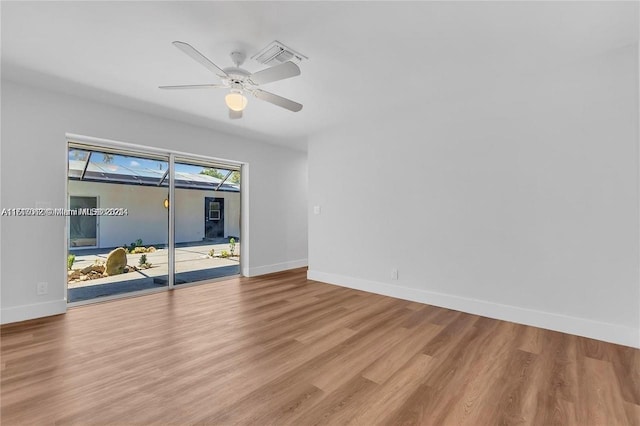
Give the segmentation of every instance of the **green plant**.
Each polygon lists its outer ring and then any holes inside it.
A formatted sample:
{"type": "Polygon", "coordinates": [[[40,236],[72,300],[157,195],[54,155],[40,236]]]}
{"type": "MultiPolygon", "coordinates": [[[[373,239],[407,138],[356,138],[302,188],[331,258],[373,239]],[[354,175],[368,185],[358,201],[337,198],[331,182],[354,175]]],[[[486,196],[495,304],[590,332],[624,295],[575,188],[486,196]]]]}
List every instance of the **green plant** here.
{"type": "Polygon", "coordinates": [[[143,241],[140,239],[138,239],[134,242],[133,242],[127,246],[128,245],[125,245],[122,247],[130,253],[135,253],[135,249],[138,247],[144,246],[143,245],[143,241]]]}
{"type": "Polygon", "coordinates": [[[230,255],[233,256],[235,251],[236,242],[234,238],[230,238],[229,243],[230,255]]]}
{"type": "Polygon", "coordinates": [[[139,268],[141,268],[146,269],[151,268],[152,264],[151,263],[147,261],[147,257],[146,254],[143,254],[139,259],[138,264],[139,268]]]}
{"type": "Polygon", "coordinates": [[[77,257],[73,254],[69,254],[67,258],[67,264],[68,270],[71,270],[75,261],[75,257],[77,257]]]}
{"type": "Polygon", "coordinates": [[[208,169],[204,169],[199,173],[201,174],[211,176],[219,179],[223,179],[225,177],[224,176],[221,172],[214,168],[206,168],[208,169]]]}
{"type": "Polygon", "coordinates": [[[229,252],[225,251],[227,250],[222,250],[220,256],[220,257],[224,258],[228,258],[229,256],[229,252]]]}
{"type": "Polygon", "coordinates": [[[209,252],[208,254],[210,257],[214,257],[215,250],[212,248],[209,252]]]}

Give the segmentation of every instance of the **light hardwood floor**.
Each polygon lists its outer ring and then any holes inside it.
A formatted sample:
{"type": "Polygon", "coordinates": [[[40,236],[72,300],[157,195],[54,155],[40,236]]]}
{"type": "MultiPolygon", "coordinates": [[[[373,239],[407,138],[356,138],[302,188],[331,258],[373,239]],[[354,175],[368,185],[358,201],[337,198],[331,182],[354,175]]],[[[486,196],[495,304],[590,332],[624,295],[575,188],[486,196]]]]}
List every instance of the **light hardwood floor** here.
{"type": "Polygon", "coordinates": [[[640,350],[305,280],[306,270],[300,269],[252,279],[243,278],[71,309],[66,315],[3,326],[1,346],[1,420],[3,425],[42,424],[291,424],[295,425],[342,424],[504,425],[517,424],[554,425],[640,425],[640,350]]]}

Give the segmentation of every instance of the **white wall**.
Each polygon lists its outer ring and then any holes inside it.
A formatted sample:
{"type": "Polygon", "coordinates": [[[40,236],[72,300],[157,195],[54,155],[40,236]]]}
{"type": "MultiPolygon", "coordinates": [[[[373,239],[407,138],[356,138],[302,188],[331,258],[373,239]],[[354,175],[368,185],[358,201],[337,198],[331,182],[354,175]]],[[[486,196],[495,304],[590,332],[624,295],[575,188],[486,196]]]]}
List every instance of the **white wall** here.
{"type": "MultiPolygon", "coordinates": [[[[87,100],[2,80],[1,130],[2,154],[0,171],[2,178],[1,207],[33,207],[40,201],[55,207],[65,207],[66,155],[65,133],[72,133],[239,161],[249,163],[249,253],[244,259],[243,274],[251,275],[305,265],[307,256],[306,175],[306,153],[249,140],[87,100]]],[[[4,217],[1,224],[2,230],[0,269],[1,319],[3,323],[57,313],[65,311],[65,274],[64,265],[66,249],[63,242],[65,217],[4,217]],[[36,282],[49,282],[49,293],[41,296],[36,295],[36,282]]]]}
{"type": "Polygon", "coordinates": [[[309,141],[309,277],[314,279],[615,342],[640,347],[638,87],[638,45],[634,45],[539,75],[519,76],[464,102],[431,104],[425,98],[422,106],[355,123],[315,136],[309,141]],[[399,280],[391,280],[391,268],[399,269],[399,280]],[[313,215],[313,205],[321,205],[321,215],[313,215]]]}
{"type": "MultiPolygon", "coordinates": [[[[142,239],[145,245],[156,244],[168,244],[168,213],[162,202],[168,197],[168,188],[162,188],[146,186],[112,184],[95,182],[82,182],[73,180],[68,183],[68,193],[72,196],[93,196],[99,198],[99,208],[127,208],[128,216],[99,216],[99,246],[109,248],[131,243],[137,239],[142,239]]],[[[240,193],[182,189],[175,189],[176,207],[175,239],[177,243],[199,241],[204,238],[204,197],[224,198],[224,236],[240,236],[240,193]]]]}
{"type": "Polygon", "coordinates": [[[176,222],[175,224],[176,242],[188,242],[199,241],[204,238],[204,203],[205,197],[215,197],[224,199],[224,237],[240,236],[240,194],[231,192],[220,192],[182,189],[176,189],[175,193],[176,199],[176,222]]]}

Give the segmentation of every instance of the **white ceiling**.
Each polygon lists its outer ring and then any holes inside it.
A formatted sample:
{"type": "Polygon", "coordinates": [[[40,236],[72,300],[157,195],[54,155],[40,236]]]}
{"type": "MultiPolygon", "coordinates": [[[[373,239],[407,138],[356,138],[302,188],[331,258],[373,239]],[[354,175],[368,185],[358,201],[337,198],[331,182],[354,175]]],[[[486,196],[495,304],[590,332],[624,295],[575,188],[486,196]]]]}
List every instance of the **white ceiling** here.
{"type": "MultiPolygon", "coordinates": [[[[520,80],[548,68],[638,42],[638,2],[627,2],[191,2],[2,2],[2,76],[69,92],[131,108],[306,150],[306,138],[311,134],[348,120],[355,120],[418,106],[424,102],[442,102],[482,91],[516,75],[520,80]],[[302,112],[294,113],[251,98],[243,119],[230,121],[223,100],[224,90],[161,91],[157,85],[216,83],[217,78],[170,44],[174,39],[190,43],[222,68],[231,65],[229,52],[241,48],[249,57],[275,39],[310,57],[301,64],[301,76],[263,86],[267,90],[305,104],[302,112]]],[[[248,59],[243,67],[253,72],[264,66],[248,59]]]]}

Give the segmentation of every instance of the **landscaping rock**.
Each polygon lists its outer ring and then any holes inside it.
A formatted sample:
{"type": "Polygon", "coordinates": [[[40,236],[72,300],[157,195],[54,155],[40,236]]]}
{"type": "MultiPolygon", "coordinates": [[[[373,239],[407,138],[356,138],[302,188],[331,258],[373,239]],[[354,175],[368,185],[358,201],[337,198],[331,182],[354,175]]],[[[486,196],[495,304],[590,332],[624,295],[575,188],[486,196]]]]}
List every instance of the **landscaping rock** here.
{"type": "Polygon", "coordinates": [[[117,275],[123,273],[127,264],[127,259],[126,252],[124,248],[120,247],[115,249],[109,253],[106,263],[106,269],[105,271],[108,276],[117,275]]]}
{"type": "Polygon", "coordinates": [[[82,269],[81,270],[80,272],[85,275],[89,274],[94,272],[102,274],[106,268],[102,265],[98,265],[94,264],[86,267],[82,269]]]}
{"type": "Polygon", "coordinates": [[[72,281],[77,280],[82,276],[81,272],[78,270],[71,270],[73,271],[68,271],[68,281],[72,281]]]}

